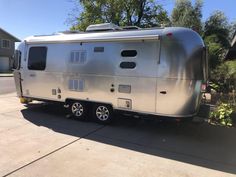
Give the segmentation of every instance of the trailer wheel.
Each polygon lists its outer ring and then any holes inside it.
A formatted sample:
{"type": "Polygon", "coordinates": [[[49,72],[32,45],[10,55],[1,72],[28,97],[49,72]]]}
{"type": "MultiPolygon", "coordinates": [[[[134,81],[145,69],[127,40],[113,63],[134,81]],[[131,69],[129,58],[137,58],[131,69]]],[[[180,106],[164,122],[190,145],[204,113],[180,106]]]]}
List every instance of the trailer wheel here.
{"type": "Polygon", "coordinates": [[[111,106],[110,105],[100,104],[96,104],[95,106],[94,104],[93,111],[93,118],[94,118],[96,122],[104,124],[107,124],[111,122],[113,118],[113,110],[111,106]]]}
{"type": "Polygon", "coordinates": [[[84,103],[77,101],[73,101],[70,105],[70,112],[72,113],[73,117],[79,120],[85,120],[87,115],[87,108],[85,104],[86,103],[84,103]]]}

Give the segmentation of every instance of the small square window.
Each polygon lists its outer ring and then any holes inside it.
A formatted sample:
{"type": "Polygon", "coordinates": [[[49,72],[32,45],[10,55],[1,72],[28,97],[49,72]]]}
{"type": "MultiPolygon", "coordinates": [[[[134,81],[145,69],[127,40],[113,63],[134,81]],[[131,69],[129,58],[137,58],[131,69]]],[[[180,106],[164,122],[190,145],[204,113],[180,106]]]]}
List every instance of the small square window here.
{"type": "Polygon", "coordinates": [[[84,64],[86,62],[86,58],[87,56],[86,51],[82,50],[78,51],[72,51],[71,53],[69,62],[72,64],[84,64]]]}
{"type": "Polygon", "coordinates": [[[69,82],[69,87],[68,85],[69,90],[74,91],[83,92],[84,90],[84,80],[82,79],[70,79],[69,82]]]}

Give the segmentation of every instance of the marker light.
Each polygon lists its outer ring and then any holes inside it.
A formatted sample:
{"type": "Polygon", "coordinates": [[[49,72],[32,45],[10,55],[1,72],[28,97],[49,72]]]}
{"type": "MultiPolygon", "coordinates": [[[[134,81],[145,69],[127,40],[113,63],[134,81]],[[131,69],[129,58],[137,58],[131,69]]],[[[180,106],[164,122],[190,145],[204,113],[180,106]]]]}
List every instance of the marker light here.
{"type": "Polygon", "coordinates": [[[171,37],[173,34],[174,33],[167,33],[166,36],[171,37]]]}

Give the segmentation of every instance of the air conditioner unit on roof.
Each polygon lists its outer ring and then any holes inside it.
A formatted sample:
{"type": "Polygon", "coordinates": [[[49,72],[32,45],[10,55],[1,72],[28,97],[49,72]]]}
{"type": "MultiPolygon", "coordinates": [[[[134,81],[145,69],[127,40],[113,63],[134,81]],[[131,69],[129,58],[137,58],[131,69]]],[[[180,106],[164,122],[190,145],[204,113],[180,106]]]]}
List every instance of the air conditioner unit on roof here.
{"type": "Polygon", "coordinates": [[[103,23],[101,24],[90,25],[86,28],[86,32],[101,31],[110,31],[121,30],[123,29],[118,26],[112,23],[103,23]]]}

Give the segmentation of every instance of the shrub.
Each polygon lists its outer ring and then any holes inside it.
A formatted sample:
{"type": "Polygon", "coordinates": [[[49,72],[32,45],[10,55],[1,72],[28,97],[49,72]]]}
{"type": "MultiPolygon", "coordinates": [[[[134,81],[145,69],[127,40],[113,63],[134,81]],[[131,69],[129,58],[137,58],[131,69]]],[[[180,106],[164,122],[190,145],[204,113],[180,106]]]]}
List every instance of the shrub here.
{"type": "Polygon", "coordinates": [[[236,87],[236,60],[234,61],[229,61],[225,62],[218,66],[213,70],[211,72],[211,78],[210,78],[212,82],[211,81],[210,87],[218,92],[228,93],[233,91],[236,87]]]}
{"type": "Polygon", "coordinates": [[[231,127],[232,125],[232,118],[231,116],[233,112],[233,106],[231,104],[227,103],[219,102],[221,103],[218,103],[215,109],[211,112],[210,113],[210,117],[209,121],[211,124],[218,125],[226,126],[231,127]]]}

